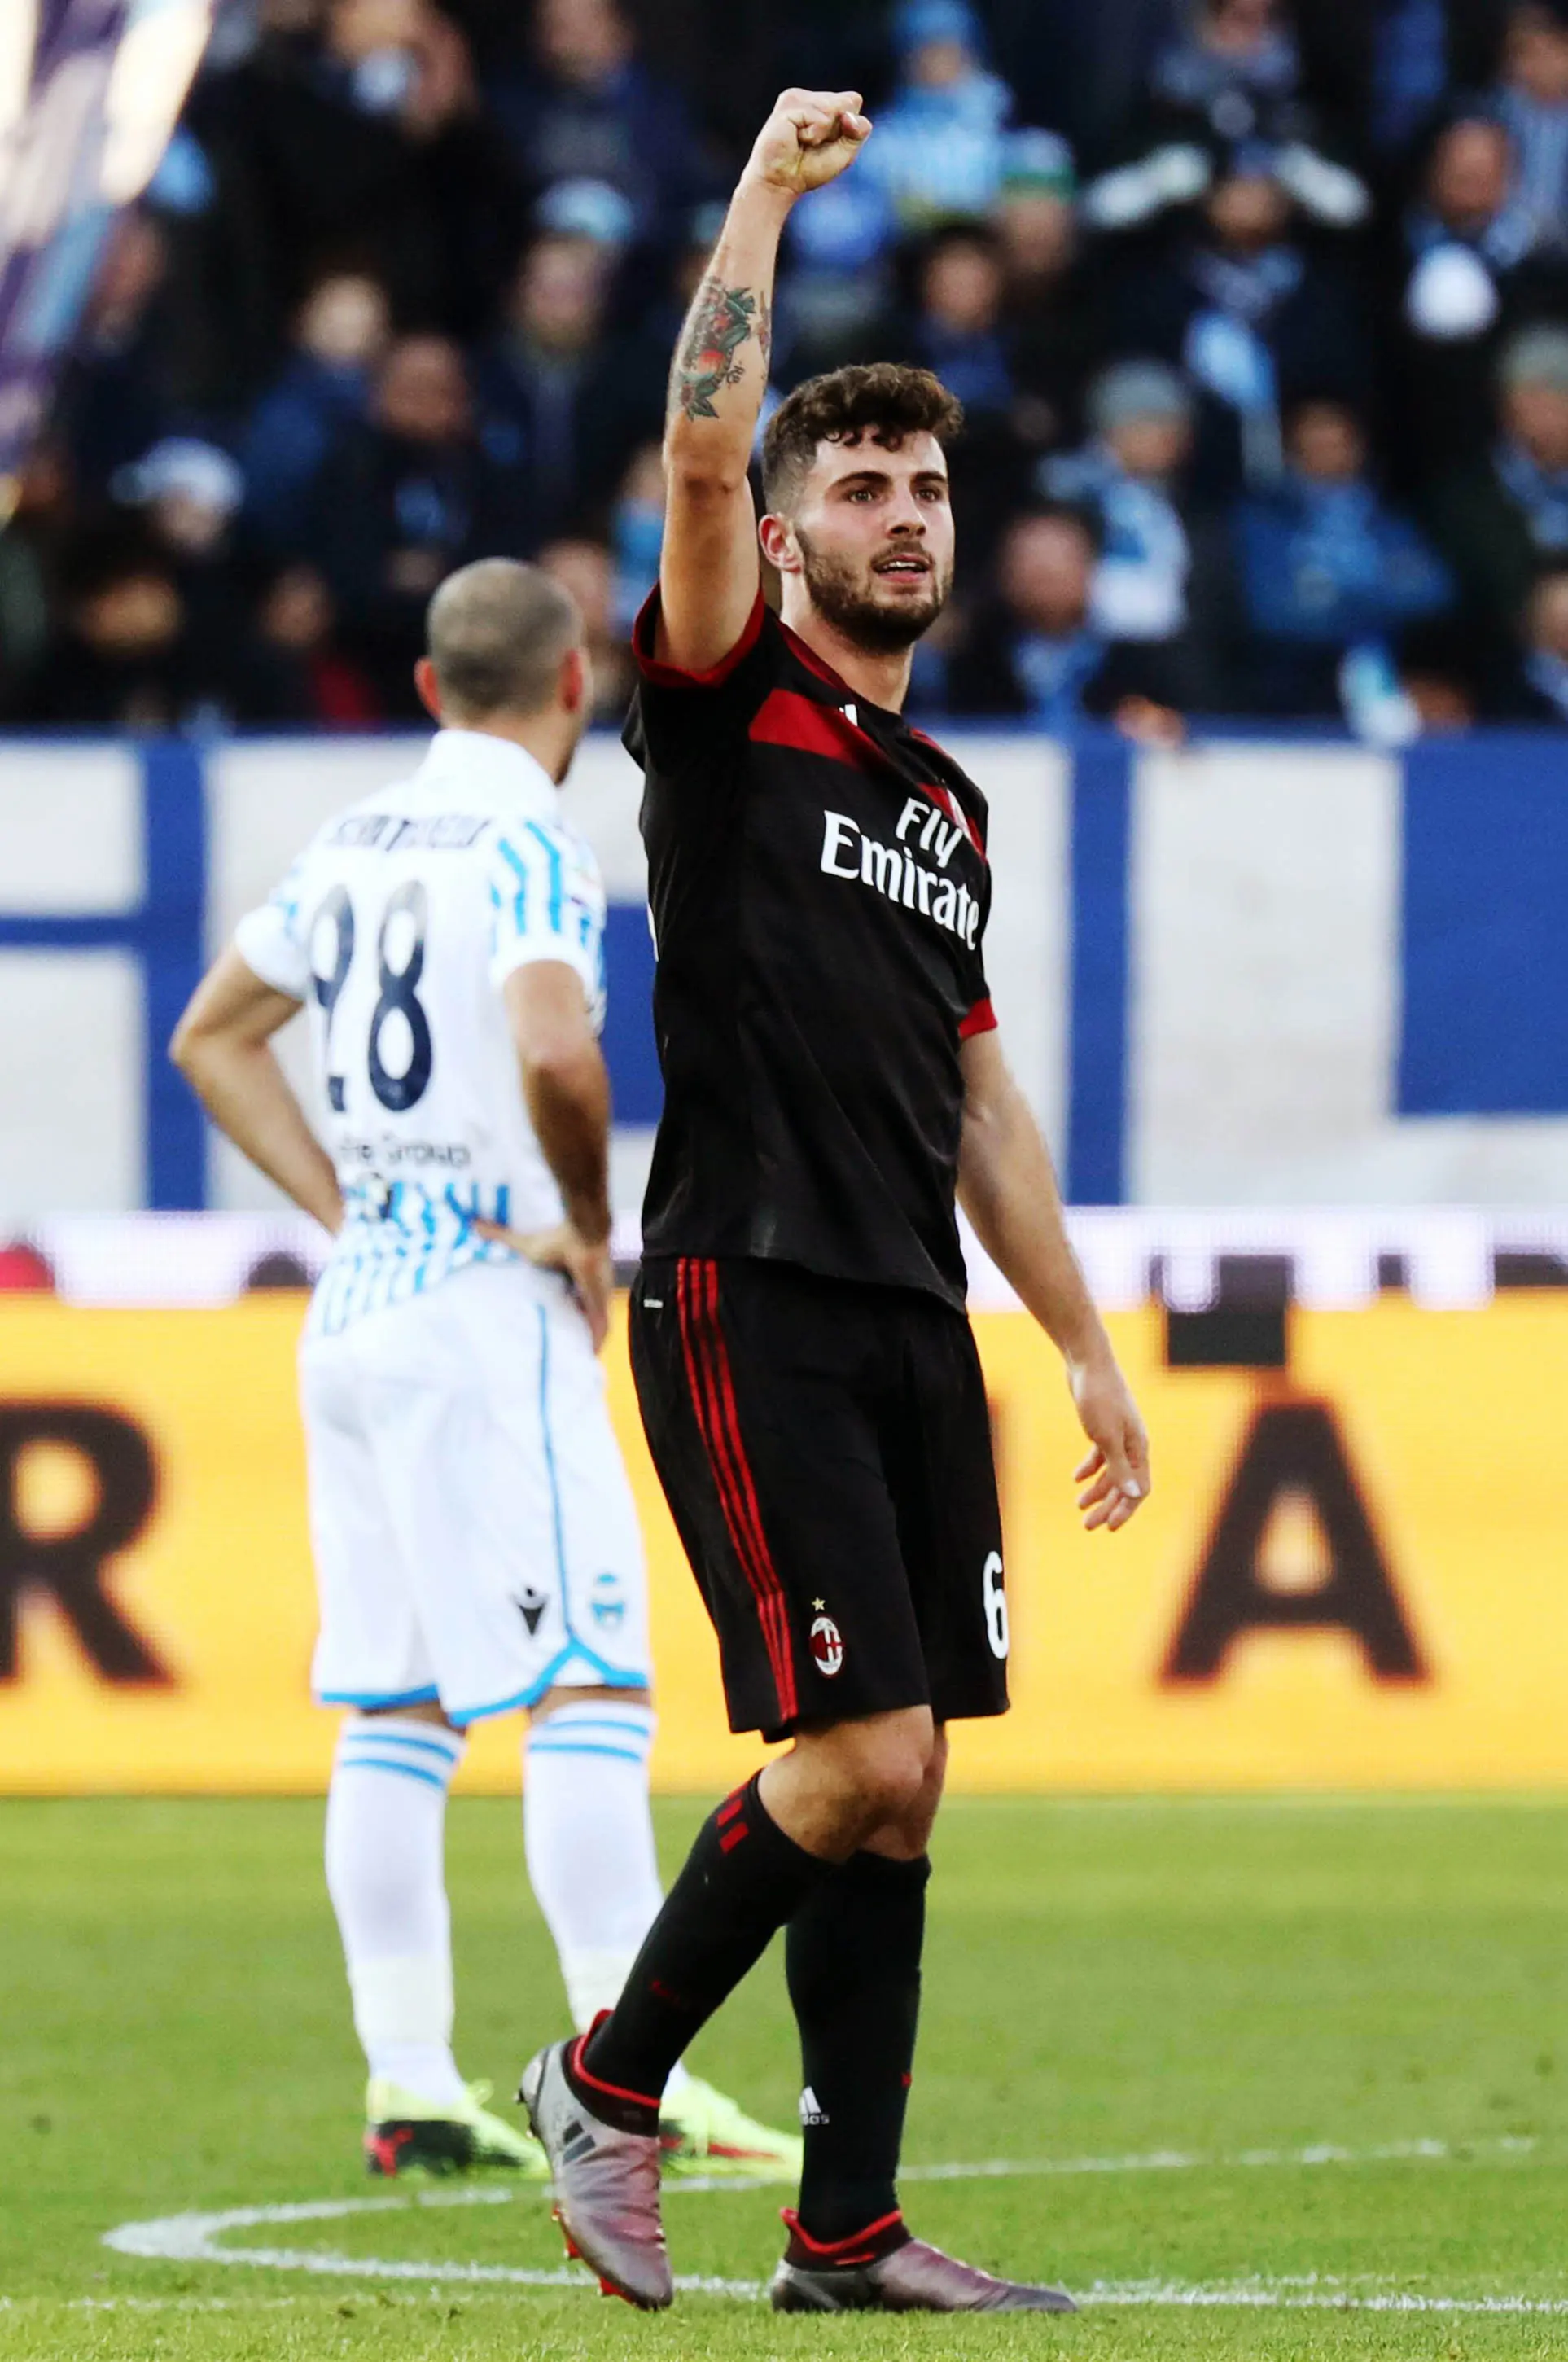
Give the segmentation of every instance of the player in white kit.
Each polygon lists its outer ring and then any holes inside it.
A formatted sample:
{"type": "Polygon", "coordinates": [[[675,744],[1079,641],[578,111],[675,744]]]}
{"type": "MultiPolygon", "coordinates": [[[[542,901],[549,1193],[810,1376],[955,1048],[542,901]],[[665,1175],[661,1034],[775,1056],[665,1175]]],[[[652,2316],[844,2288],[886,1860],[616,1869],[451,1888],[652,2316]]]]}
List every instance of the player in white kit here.
{"type": "MultiPolygon", "coordinates": [[[[300,1363],[322,1623],[314,1675],[321,1703],[347,1709],[327,1803],[326,1868],[369,2074],[365,2152],[372,2171],[498,2164],[544,2174],[537,2145],[486,2110],[456,2066],[443,1831],[447,1794],[471,1724],[521,1708],[529,1715],[525,1813],[526,1859],[580,2029],[612,2004],[661,1901],[646,1795],[652,1732],[646,1575],[633,1500],[609,1419],[599,1361],[609,1301],[608,1087],[602,1054],[604,897],[593,853],[562,820],[559,793],[591,703],[581,623],[568,595],[536,569],[492,559],[452,576],[433,600],[419,690],[441,726],[420,768],[327,823],[197,989],[172,1051],[212,1116],[255,1164],[336,1236],[309,1311],[300,1363]],[[269,1044],[307,1003],[327,1140],[317,1141],[269,1044]]],[[[761,2176],[796,2169],[799,2143],[756,2125],[712,2087],[684,2077],[666,2095],[670,2164],[761,2176]]]]}

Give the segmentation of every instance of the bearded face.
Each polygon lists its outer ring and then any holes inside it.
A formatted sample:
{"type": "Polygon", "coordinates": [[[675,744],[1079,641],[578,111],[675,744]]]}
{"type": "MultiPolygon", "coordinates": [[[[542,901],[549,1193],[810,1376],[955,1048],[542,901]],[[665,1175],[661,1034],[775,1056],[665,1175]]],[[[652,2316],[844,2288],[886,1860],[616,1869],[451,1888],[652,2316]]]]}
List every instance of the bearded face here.
{"type": "Polygon", "coordinates": [[[782,502],[763,524],[764,545],[786,579],[786,602],[803,592],[812,611],[846,641],[871,656],[902,656],[933,627],[949,599],[954,573],[955,524],[944,448],[930,433],[888,436],[867,429],[824,439],[798,483],[781,482],[782,502]]]}
{"type": "Polygon", "coordinates": [[[895,536],[870,552],[826,545],[797,521],[795,532],[805,585],[817,610],[847,639],[871,653],[900,654],[922,639],[941,615],[951,593],[953,568],[951,555],[944,563],[931,548],[917,541],[895,536]]]}

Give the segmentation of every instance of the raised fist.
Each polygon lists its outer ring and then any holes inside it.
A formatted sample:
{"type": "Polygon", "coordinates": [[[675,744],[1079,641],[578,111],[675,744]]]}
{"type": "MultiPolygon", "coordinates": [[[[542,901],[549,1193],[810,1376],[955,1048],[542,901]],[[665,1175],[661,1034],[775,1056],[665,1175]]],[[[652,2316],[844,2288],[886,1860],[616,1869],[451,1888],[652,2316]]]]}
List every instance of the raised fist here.
{"type": "Polygon", "coordinates": [[[872,126],[860,111],[862,97],[857,92],[821,93],[792,88],[782,93],[757,138],[747,168],[748,175],[797,197],[834,179],[849,166],[870,134],[872,126]]]}

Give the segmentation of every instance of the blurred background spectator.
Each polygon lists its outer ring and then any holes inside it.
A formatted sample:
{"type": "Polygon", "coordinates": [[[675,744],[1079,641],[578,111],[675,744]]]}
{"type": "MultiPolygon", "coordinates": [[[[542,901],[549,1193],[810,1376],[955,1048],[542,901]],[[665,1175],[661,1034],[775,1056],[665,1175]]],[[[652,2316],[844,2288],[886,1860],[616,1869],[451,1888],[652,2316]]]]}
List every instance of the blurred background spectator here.
{"type": "Polygon", "coordinates": [[[390,308],[383,285],[368,275],[331,270],[304,297],[296,318],[289,359],[255,405],[241,452],[247,484],[247,510],[261,538],[282,546],[298,536],[311,487],[340,431],[367,415],[374,372],[385,351],[390,333],[390,308]]]}
{"type": "Polygon", "coordinates": [[[1470,625],[1500,666],[1516,651],[1526,602],[1540,568],[1568,559],[1568,328],[1547,326],[1527,331],[1504,354],[1498,379],[1500,436],[1472,467],[1456,471],[1436,488],[1431,508],[1433,528],[1457,575],[1470,625]]]}
{"type": "Polygon", "coordinates": [[[1401,633],[1451,608],[1455,595],[1452,577],[1411,522],[1387,506],[1368,476],[1369,448],[1362,421],[1343,403],[1316,398],[1300,403],[1287,418],[1285,473],[1276,486],[1244,497],[1235,511],[1236,559],[1247,635],[1242,669],[1253,712],[1275,718],[1356,716],[1370,665],[1375,681],[1392,663],[1401,633]]]}
{"type": "Polygon", "coordinates": [[[898,73],[890,96],[879,108],[875,152],[867,150],[867,177],[889,195],[902,226],[918,228],[940,218],[962,215],[978,219],[988,216],[1000,192],[1005,128],[1014,105],[1009,88],[986,67],[984,40],[977,13],[962,0],[900,0],[890,21],[898,73]]]}
{"type": "Polygon", "coordinates": [[[1188,689],[1176,644],[1145,640],[1111,641],[1094,621],[1094,585],[1099,546],[1095,527],[1082,511],[1046,508],[1017,516],[1009,527],[999,554],[996,602],[977,614],[966,646],[949,671],[950,702],[955,712],[1025,717],[1050,733],[1070,733],[1087,720],[1112,720],[1131,735],[1170,744],[1180,740],[1188,689]]]}
{"type": "Polygon", "coordinates": [[[656,573],[663,509],[657,447],[669,350],[762,110],[787,81],[861,86],[878,128],[858,167],[791,216],[776,300],[775,394],[816,370],[883,355],[928,361],[966,401],[970,428],[953,462],[963,527],[956,609],[920,658],[914,701],[1066,721],[1234,713],[1349,723],[1365,734],[1555,716],[1556,570],[1568,563],[1568,0],[234,0],[160,170],[111,238],[50,425],[0,537],[0,712],[39,723],[358,727],[418,718],[408,677],[427,592],[451,566],[492,549],[549,556],[591,618],[606,720],[625,689],[620,640],[656,573]]]}
{"type": "Polygon", "coordinates": [[[1281,175],[1279,150],[1243,145],[1208,189],[1195,217],[1124,267],[1115,299],[1114,340],[1124,349],[1158,354],[1185,371],[1199,393],[1195,477],[1206,498],[1223,498],[1277,473],[1281,466],[1281,410],[1309,387],[1331,385],[1346,398],[1364,399],[1372,379],[1372,355],[1353,276],[1339,252],[1305,236],[1297,203],[1281,175]]]}
{"type": "Polygon", "coordinates": [[[11,718],[26,723],[59,723],[91,729],[171,730],[199,718],[205,693],[215,686],[199,676],[186,612],[171,562],[138,535],[106,528],[77,542],[61,573],[57,635],[25,684],[11,718]]]}
{"type": "Polygon", "coordinates": [[[531,32],[512,66],[498,72],[490,87],[491,105],[522,181],[533,191],[582,180],[603,184],[618,193],[627,206],[636,241],[657,248],[669,243],[680,217],[712,185],[690,109],[677,84],[644,60],[634,24],[617,0],[537,0],[531,32]]]}
{"type": "Polygon", "coordinates": [[[1561,247],[1568,237],[1568,17],[1555,0],[1522,0],[1508,17],[1503,71],[1496,99],[1496,116],[1509,133],[1518,158],[1519,198],[1539,239],[1561,247]]]}
{"type": "Polygon", "coordinates": [[[1561,727],[1568,723],[1568,567],[1558,565],[1544,572],[1534,585],[1526,609],[1523,654],[1517,674],[1497,702],[1498,719],[1561,727]]]}
{"type": "Polygon", "coordinates": [[[1508,336],[1534,318],[1568,317],[1568,251],[1544,239],[1520,192],[1514,141],[1503,123],[1472,108],[1439,127],[1403,221],[1387,297],[1397,319],[1385,359],[1391,372],[1390,410],[1403,426],[1400,477],[1412,489],[1479,457],[1491,433],[1493,379],[1497,353],[1508,336]]]}
{"type": "Polygon", "coordinates": [[[1094,518],[1099,545],[1090,602],[1094,625],[1110,642],[1132,642],[1183,649],[1195,667],[1194,579],[1198,557],[1195,517],[1186,493],[1193,450],[1194,394],[1177,372],[1157,361],[1130,361],[1107,370],[1089,391],[1088,417],[1093,438],[1081,451],[1047,462],[1041,471],[1042,490],[1056,500],[1079,504],[1094,518]]]}
{"type": "Polygon", "coordinates": [[[635,672],[627,634],[617,620],[615,558],[607,543],[584,536],[559,540],[546,546],[539,554],[539,564],[571,593],[583,618],[593,678],[593,719],[618,727],[624,718],[634,684],[635,672]]]}
{"type": "Polygon", "coordinates": [[[485,412],[484,446],[513,476],[522,513],[520,549],[530,553],[605,502],[637,443],[660,432],[668,351],[613,326],[614,248],[576,228],[547,230],[527,248],[517,269],[502,328],[480,354],[477,377],[485,412]]]}
{"type": "Polygon", "coordinates": [[[491,455],[479,431],[463,357],[456,343],[424,334],[394,341],[381,364],[367,419],[349,422],[331,447],[315,480],[297,553],[315,566],[344,620],[346,642],[371,683],[381,714],[393,720],[418,720],[422,713],[412,682],[413,667],[423,649],[425,609],[444,575],[478,557],[515,552],[531,540],[522,478],[516,463],[491,455]]]}

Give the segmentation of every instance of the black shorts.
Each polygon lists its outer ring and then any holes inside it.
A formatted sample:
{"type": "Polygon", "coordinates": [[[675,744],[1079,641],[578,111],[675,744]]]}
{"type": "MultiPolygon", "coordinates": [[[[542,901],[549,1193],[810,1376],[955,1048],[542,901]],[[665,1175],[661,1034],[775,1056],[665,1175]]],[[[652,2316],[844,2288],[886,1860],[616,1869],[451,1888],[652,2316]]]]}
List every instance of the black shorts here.
{"type": "Polygon", "coordinates": [[[932,1297],[832,1281],[766,1261],[688,1259],[645,1263],[632,1294],[631,1355],[645,1428],[666,1496],[718,1636],[731,1728],[779,1738],[797,1727],[929,1704],[938,1720],[990,1716],[1005,1712],[1008,1633],[999,1516],[984,1380],[967,1319],[932,1297]]]}

